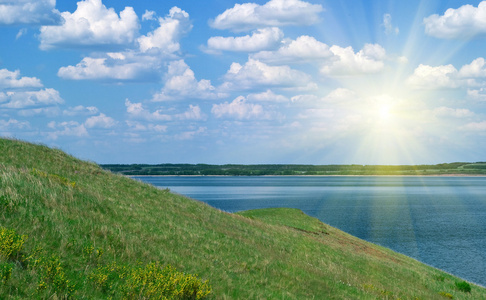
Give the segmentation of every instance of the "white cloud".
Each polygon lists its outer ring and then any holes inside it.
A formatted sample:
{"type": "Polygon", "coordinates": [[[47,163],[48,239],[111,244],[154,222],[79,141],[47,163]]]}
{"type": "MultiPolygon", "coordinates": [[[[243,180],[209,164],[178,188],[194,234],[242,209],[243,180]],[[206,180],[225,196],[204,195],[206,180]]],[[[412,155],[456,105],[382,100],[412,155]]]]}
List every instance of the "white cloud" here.
{"type": "Polygon", "coordinates": [[[36,88],[43,87],[42,83],[38,78],[34,77],[20,77],[20,71],[18,70],[12,72],[6,69],[0,69],[0,89],[10,89],[15,88],[13,89],[22,88],[36,88]]]}
{"type": "Polygon", "coordinates": [[[132,81],[141,80],[152,81],[158,78],[162,62],[156,57],[146,55],[142,55],[132,52],[127,52],[123,53],[107,53],[105,57],[98,58],[88,57],[83,58],[81,62],[74,66],[61,67],[58,71],[58,76],[65,79],[78,80],[97,80],[120,81],[132,81]]]}
{"type": "Polygon", "coordinates": [[[201,134],[207,131],[207,128],[205,127],[200,127],[195,130],[183,132],[175,136],[175,139],[182,140],[188,140],[193,139],[195,135],[201,134]]]}
{"type": "Polygon", "coordinates": [[[313,37],[304,35],[299,37],[295,40],[286,43],[276,51],[264,51],[251,55],[251,58],[265,62],[274,63],[310,61],[330,59],[335,55],[330,50],[329,46],[323,43],[318,41],[313,37]]]}
{"type": "Polygon", "coordinates": [[[465,125],[461,127],[461,129],[467,131],[471,131],[475,132],[482,131],[486,132],[486,121],[482,121],[480,122],[472,122],[465,125]]]}
{"type": "Polygon", "coordinates": [[[90,136],[89,135],[84,125],[74,121],[64,122],[58,122],[52,121],[48,123],[48,128],[55,130],[47,134],[49,139],[56,140],[61,136],[84,137],[90,136]]]}
{"type": "Polygon", "coordinates": [[[142,16],[142,21],[151,20],[156,20],[155,15],[156,17],[156,12],[154,11],[145,10],[145,12],[142,16]]]}
{"type": "Polygon", "coordinates": [[[355,100],[359,98],[355,92],[351,90],[343,88],[337,88],[331,92],[323,98],[323,101],[328,102],[344,102],[351,101],[355,100]]]}
{"type": "Polygon", "coordinates": [[[469,89],[467,90],[467,94],[470,98],[481,101],[486,101],[486,88],[482,88],[478,89],[469,89]]]}
{"type": "Polygon", "coordinates": [[[226,102],[219,104],[213,104],[211,112],[218,118],[228,117],[235,118],[241,120],[246,119],[263,118],[267,118],[262,106],[258,104],[247,103],[245,97],[239,96],[230,103],[226,102]]]}
{"type": "Polygon", "coordinates": [[[58,91],[54,89],[50,88],[40,90],[36,91],[20,91],[10,92],[4,93],[0,92],[0,108],[20,109],[40,107],[50,106],[64,103],[64,100],[60,96],[58,91]]]}
{"type": "Polygon", "coordinates": [[[448,117],[461,118],[473,116],[474,114],[473,112],[467,109],[456,109],[442,106],[442,107],[435,108],[433,111],[433,114],[438,117],[448,117]]]}
{"type": "Polygon", "coordinates": [[[426,65],[420,64],[414,71],[413,75],[412,75],[406,80],[407,84],[413,88],[420,89],[439,89],[456,88],[459,86],[457,80],[456,81],[458,72],[456,68],[451,65],[445,65],[434,67],[426,65]]]}
{"type": "Polygon", "coordinates": [[[210,26],[219,29],[229,29],[235,31],[244,31],[259,28],[273,26],[300,25],[310,25],[319,22],[319,14],[323,9],[321,5],[310,3],[298,0],[272,0],[263,5],[252,3],[236,4],[233,8],[229,9],[217,16],[214,20],[210,21],[210,26]]]}
{"type": "Polygon", "coordinates": [[[92,57],[86,57],[80,62],[74,66],[61,67],[58,72],[58,76],[65,79],[80,80],[90,80],[125,81],[154,81],[160,78],[165,60],[178,58],[174,53],[180,50],[179,40],[183,34],[190,30],[189,15],[184,11],[176,7],[173,7],[166,18],[159,18],[160,27],[137,39],[139,49],[131,50],[127,50],[123,52],[110,52],[92,57]]]}
{"type": "Polygon", "coordinates": [[[69,116],[86,115],[93,115],[98,113],[99,112],[98,108],[97,108],[93,106],[86,107],[81,105],[79,105],[75,107],[68,107],[70,108],[64,110],[63,113],[63,115],[69,116]]]}
{"type": "Polygon", "coordinates": [[[27,29],[26,28],[22,28],[22,30],[21,28],[17,34],[15,39],[17,40],[21,37],[27,33],[27,29]]]}
{"type": "Polygon", "coordinates": [[[109,117],[102,113],[101,112],[98,116],[94,116],[90,117],[86,120],[84,124],[86,128],[110,128],[114,127],[117,123],[113,118],[109,117]]]}
{"type": "Polygon", "coordinates": [[[179,39],[185,34],[191,30],[192,26],[189,19],[189,14],[177,7],[172,7],[170,10],[168,15],[164,18],[159,18],[160,26],[156,29],[146,35],[142,36],[137,39],[141,52],[154,51],[166,54],[171,54],[180,50],[179,39]]]}
{"type": "Polygon", "coordinates": [[[0,25],[14,25],[23,24],[40,25],[57,24],[60,20],[59,12],[55,8],[56,0],[2,0],[0,4],[0,25]]]}
{"type": "Polygon", "coordinates": [[[319,120],[331,118],[335,116],[335,110],[331,108],[308,108],[310,109],[306,109],[298,114],[296,118],[303,119],[317,119],[319,120]]]}
{"type": "Polygon", "coordinates": [[[202,112],[199,106],[195,105],[189,105],[189,109],[183,113],[176,115],[176,119],[177,118],[181,120],[202,120],[206,118],[206,115],[203,113],[202,112]]]}
{"type": "Polygon", "coordinates": [[[166,132],[168,127],[169,126],[157,124],[148,124],[146,125],[136,121],[133,121],[127,120],[126,123],[128,127],[132,130],[137,131],[145,131],[162,132],[166,132]]]}
{"type": "Polygon", "coordinates": [[[30,128],[30,123],[27,121],[23,121],[25,122],[20,121],[10,118],[11,119],[7,120],[0,119],[0,132],[4,132],[16,129],[23,129],[30,128]]]}
{"type": "Polygon", "coordinates": [[[160,110],[156,110],[155,112],[151,112],[145,109],[142,105],[142,103],[133,103],[126,99],[125,103],[129,116],[133,118],[136,118],[148,121],[168,121],[172,119],[173,118],[169,115],[165,114],[160,110]]]}
{"type": "Polygon", "coordinates": [[[207,43],[209,51],[237,51],[254,52],[274,48],[280,43],[284,35],[280,29],[276,27],[270,27],[272,28],[267,28],[255,30],[252,34],[240,37],[223,37],[219,36],[210,38],[207,43]]]}
{"type": "Polygon", "coordinates": [[[301,94],[303,95],[298,95],[294,96],[291,98],[291,102],[297,104],[305,104],[314,103],[320,100],[320,97],[310,94],[301,94]]]}
{"type": "Polygon", "coordinates": [[[464,65],[459,71],[459,76],[465,78],[469,78],[486,77],[486,66],[485,68],[486,63],[484,58],[481,57],[474,60],[469,64],[468,65],[464,65]]]}
{"type": "Polygon", "coordinates": [[[486,34],[486,22],[484,21],[486,18],[486,1],[483,1],[478,4],[478,8],[468,4],[462,6],[457,9],[450,8],[441,16],[435,14],[428,17],[424,18],[425,30],[426,34],[439,38],[450,39],[459,39],[470,38],[478,35],[482,35],[486,34]]]}
{"type": "Polygon", "coordinates": [[[398,35],[399,31],[399,28],[397,27],[393,27],[392,22],[392,18],[390,14],[384,14],[383,19],[383,23],[382,25],[385,29],[385,34],[389,35],[392,34],[398,35]]]}
{"type": "Polygon", "coordinates": [[[200,98],[204,99],[211,98],[217,98],[223,96],[217,92],[215,87],[212,86],[210,81],[203,79],[199,81],[196,80],[194,73],[186,63],[182,60],[174,61],[169,63],[165,84],[161,91],[153,96],[153,101],[160,101],[173,100],[185,98],[200,98]]]}
{"type": "Polygon", "coordinates": [[[250,101],[271,102],[289,102],[288,98],[282,95],[278,95],[269,90],[266,91],[261,93],[249,94],[246,98],[250,101]]]}
{"type": "Polygon", "coordinates": [[[102,4],[101,0],[84,0],[78,2],[76,11],[72,13],[68,12],[62,12],[63,23],[59,26],[42,26],[40,30],[41,49],[45,50],[57,47],[78,47],[126,45],[132,43],[138,35],[139,25],[138,18],[132,7],[127,7],[118,15],[113,8],[107,8],[102,4]]]}
{"type": "Polygon", "coordinates": [[[384,60],[386,57],[386,52],[384,48],[377,44],[366,44],[361,51],[355,53],[352,47],[343,48],[335,45],[330,48],[330,51],[334,54],[337,59],[336,60],[332,60],[326,64],[321,68],[321,72],[328,75],[339,76],[354,75],[380,72],[384,67],[384,60]]]}
{"type": "Polygon", "coordinates": [[[59,107],[57,106],[45,106],[47,107],[33,108],[27,108],[18,110],[17,113],[20,116],[27,117],[31,117],[37,115],[42,115],[50,117],[54,117],[60,115],[61,111],[59,107]]]}
{"type": "Polygon", "coordinates": [[[292,87],[301,87],[303,88],[312,87],[316,84],[311,81],[311,77],[305,73],[300,71],[294,70],[287,66],[269,66],[257,60],[249,59],[243,66],[238,63],[233,63],[230,68],[224,76],[225,82],[222,87],[225,90],[233,90],[250,89],[255,87],[272,86],[283,87],[287,88],[292,87]]]}

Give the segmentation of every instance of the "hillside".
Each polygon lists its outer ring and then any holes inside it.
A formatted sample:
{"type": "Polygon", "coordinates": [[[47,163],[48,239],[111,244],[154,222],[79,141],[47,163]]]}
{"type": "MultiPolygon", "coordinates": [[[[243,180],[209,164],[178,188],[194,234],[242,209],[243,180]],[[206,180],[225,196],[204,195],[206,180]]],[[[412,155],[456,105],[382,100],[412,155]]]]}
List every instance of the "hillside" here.
{"type": "Polygon", "coordinates": [[[166,290],[193,289],[194,293],[186,297],[214,299],[479,299],[486,299],[486,290],[387,249],[360,240],[293,209],[265,209],[231,214],[219,211],[203,203],[105,171],[95,164],[81,161],[58,150],[7,139],[0,139],[0,299],[62,298],[89,299],[125,298],[140,299],[161,296],[161,285],[172,281],[173,286],[166,285],[166,290]],[[162,268],[168,265],[175,269],[162,268]]]}

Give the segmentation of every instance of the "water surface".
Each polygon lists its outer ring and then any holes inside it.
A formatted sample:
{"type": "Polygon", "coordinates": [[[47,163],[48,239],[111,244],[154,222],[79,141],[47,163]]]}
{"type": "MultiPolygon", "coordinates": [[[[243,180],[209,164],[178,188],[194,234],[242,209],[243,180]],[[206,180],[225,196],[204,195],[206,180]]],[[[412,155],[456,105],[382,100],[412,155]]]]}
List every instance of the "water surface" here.
{"type": "Polygon", "coordinates": [[[475,283],[486,286],[485,274],[486,266],[486,177],[425,177],[379,176],[312,176],[216,177],[149,177],[135,177],[136,179],[167,189],[207,203],[216,208],[230,212],[259,208],[280,207],[288,207],[300,209],[309,215],[360,238],[392,249],[475,283]]]}

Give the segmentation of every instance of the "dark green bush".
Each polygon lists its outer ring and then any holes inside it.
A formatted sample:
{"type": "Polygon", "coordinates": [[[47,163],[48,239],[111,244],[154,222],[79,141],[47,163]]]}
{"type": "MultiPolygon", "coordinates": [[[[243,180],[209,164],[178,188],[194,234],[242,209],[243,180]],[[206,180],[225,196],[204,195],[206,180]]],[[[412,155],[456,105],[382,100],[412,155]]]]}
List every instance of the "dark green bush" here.
{"type": "Polygon", "coordinates": [[[469,283],[465,281],[461,281],[463,282],[457,282],[455,283],[456,289],[458,289],[460,291],[470,293],[471,291],[471,287],[469,283]]]}

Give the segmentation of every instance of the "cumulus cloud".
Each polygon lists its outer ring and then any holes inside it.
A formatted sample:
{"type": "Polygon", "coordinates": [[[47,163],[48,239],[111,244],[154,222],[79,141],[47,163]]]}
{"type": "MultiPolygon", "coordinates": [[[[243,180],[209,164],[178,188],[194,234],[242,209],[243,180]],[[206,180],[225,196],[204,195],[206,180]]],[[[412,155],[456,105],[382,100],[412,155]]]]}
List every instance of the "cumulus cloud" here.
{"type": "Polygon", "coordinates": [[[359,51],[355,53],[352,47],[343,48],[335,45],[330,48],[330,51],[334,54],[337,59],[329,61],[321,68],[321,72],[327,75],[338,76],[355,75],[380,72],[384,67],[384,61],[386,57],[386,52],[384,48],[377,44],[367,44],[359,51]]]}
{"type": "Polygon", "coordinates": [[[204,99],[221,97],[222,95],[216,92],[216,88],[212,86],[210,81],[203,79],[199,81],[196,80],[194,73],[186,63],[182,60],[177,60],[169,63],[165,84],[161,91],[153,96],[153,101],[158,101],[175,100],[189,97],[194,98],[200,98],[204,99]]]}
{"type": "Polygon", "coordinates": [[[218,118],[228,117],[229,118],[235,118],[239,120],[250,119],[255,119],[268,118],[268,115],[264,111],[262,105],[258,104],[248,103],[245,97],[239,96],[230,103],[226,102],[219,104],[213,104],[211,112],[218,118]]]}
{"type": "Polygon", "coordinates": [[[300,104],[304,106],[309,106],[322,105],[323,103],[330,104],[334,106],[343,106],[354,107],[356,103],[362,102],[362,100],[354,91],[344,88],[337,88],[329,93],[324,97],[319,97],[315,95],[309,94],[296,95],[291,98],[291,102],[296,104],[300,104]],[[351,101],[354,104],[350,105],[351,101]]]}
{"type": "Polygon", "coordinates": [[[257,60],[249,59],[243,66],[238,63],[233,63],[230,68],[224,76],[225,82],[222,87],[225,90],[230,90],[251,89],[257,87],[267,86],[311,88],[315,86],[315,83],[311,82],[311,77],[307,74],[298,70],[294,70],[287,66],[270,66],[257,60]]]}
{"type": "Polygon", "coordinates": [[[229,9],[217,16],[214,20],[210,21],[210,26],[219,29],[228,29],[234,31],[243,31],[265,27],[293,25],[310,25],[319,22],[319,14],[323,9],[321,5],[310,3],[298,0],[272,0],[263,5],[252,3],[236,4],[233,8],[229,9]]]}
{"type": "Polygon", "coordinates": [[[117,123],[113,118],[109,117],[102,113],[101,112],[98,116],[94,116],[90,117],[86,120],[84,124],[86,128],[105,128],[105,129],[114,127],[117,123]]]}
{"type": "Polygon", "coordinates": [[[180,46],[179,41],[181,37],[192,29],[192,26],[189,19],[189,14],[177,7],[172,7],[170,10],[168,15],[164,18],[159,18],[160,26],[156,29],[146,35],[140,36],[137,40],[139,44],[140,51],[144,52],[151,51],[155,51],[167,54],[171,54],[180,50],[180,46]]]}
{"type": "Polygon", "coordinates": [[[276,27],[260,29],[253,32],[251,36],[249,35],[238,37],[223,37],[219,36],[210,38],[207,43],[208,52],[221,51],[235,51],[254,52],[274,48],[280,43],[284,35],[280,29],[276,27]]]}
{"type": "Polygon", "coordinates": [[[31,25],[48,25],[60,23],[60,13],[55,8],[56,0],[2,0],[0,3],[0,25],[18,25],[22,24],[31,25]]]}
{"type": "Polygon", "coordinates": [[[43,87],[42,83],[38,78],[34,77],[21,77],[19,70],[14,71],[10,71],[6,69],[0,69],[0,89],[7,89],[30,88],[36,88],[43,87]]]}
{"type": "Polygon", "coordinates": [[[426,34],[439,38],[448,39],[459,39],[470,38],[479,35],[484,36],[486,33],[486,22],[484,22],[486,15],[486,1],[481,1],[477,7],[468,4],[462,6],[457,9],[450,8],[441,16],[435,14],[425,18],[424,19],[425,30],[426,34]]]}
{"type": "Polygon", "coordinates": [[[156,17],[156,13],[157,12],[153,11],[146,10],[144,14],[142,16],[142,21],[151,20],[156,20],[155,15],[156,17]]]}
{"type": "Polygon", "coordinates": [[[99,80],[114,81],[118,82],[123,81],[154,81],[159,79],[164,65],[166,61],[177,58],[176,52],[180,50],[179,40],[183,34],[190,30],[191,26],[189,20],[189,15],[184,11],[174,6],[165,18],[159,18],[160,26],[156,29],[146,35],[140,36],[136,41],[138,44],[139,49],[128,50],[121,52],[110,52],[90,57],[85,57],[78,64],[59,68],[58,76],[65,79],[78,80],[99,80]]]}
{"type": "Polygon", "coordinates": [[[99,111],[97,107],[91,106],[87,107],[80,105],[77,106],[68,108],[63,111],[63,115],[69,116],[88,115],[93,115],[98,113],[99,111]]]}
{"type": "Polygon", "coordinates": [[[4,133],[7,132],[11,130],[19,129],[23,129],[30,128],[30,123],[27,121],[19,121],[11,118],[8,120],[0,119],[0,132],[4,133]]]}
{"type": "Polygon", "coordinates": [[[358,96],[354,91],[344,88],[337,88],[331,92],[323,98],[323,101],[328,102],[339,102],[352,101],[360,98],[358,96]]]}
{"type": "Polygon", "coordinates": [[[143,107],[142,103],[133,103],[126,99],[125,104],[127,112],[131,118],[135,118],[144,120],[149,121],[168,121],[172,119],[170,115],[163,113],[162,110],[157,110],[153,112],[151,112],[143,107]]]}
{"type": "Polygon", "coordinates": [[[389,35],[392,34],[398,35],[399,31],[399,28],[397,27],[393,27],[392,22],[392,18],[390,14],[385,14],[384,13],[382,26],[383,26],[385,30],[385,34],[389,35]]]}
{"type": "Polygon", "coordinates": [[[48,123],[48,128],[55,130],[47,133],[48,139],[57,140],[61,136],[81,137],[85,137],[89,136],[87,131],[85,125],[74,121],[62,122],[58,122],[52,121],[48,123]]]}
{"type": "Polygon", "coordinates": [[[151,131],[160,133],[161,132],[166,132],[168,127],[169,126],[157,124],[143,124],[139,122],[135,121],[127,120],[126,123],[129,128],[134,131],[151,131]]]}
{"type": "Polygon", "coordinates": [[[246,98],[250,101],[269,102],[289,102],[289,100],[287,97],[273,93],[271,90],[267,90],[267,91],[260,93],[249,94],[246,98]]]}
{"type": "Polygon", "coordinates": [[[474,114],[473,112],[467,109],[456,109],[442,106],[442,107],[435,108],[433,111],[433,114],[438,117],[448,117],[461,118],[473,116],[474,114]]]}
{"type": "Polygon", "coordinates": [[[467,90],[467,94],[470,98],[481,101],[486,101],[486,88],[481,88],[477,89],[469,89],[467,90]]]}
{"type": "Polygon", "coordinates": [[[57,105],[65,103],[57,90],[50,88],[43,88],[43,85],[39,79],[34,77],[22,77],[19,70],[13,71],[13,72],[6,69],[0,69],[0,109],[16,110],[18,115],[27,116],[32,116],[38,114],[43,114],[52,116],[59,114],[60,110],[57,105]]]}
{"type": "Polygon", "coordinates": [[[61,67],[58,71],[58,76],[65,79],[76,80],[96,80],[119,81],[135,81],[139,80],[152,81],[157,79],[159,75],[162,61],[157,57],[146,55],[140,55],[134,52],[127,52],[123,53],[108,53],[99,58],[87,57],[83,58],[79,63],[74,66],[61,67]]]}
{"type": "Polygon", "coordinates": [[[206,118],[206,115],[203,113],[202,112],[200,107],[196,105],[189,105],[189,109],[183,113],[179,114],[178,113],[175,117],[181,120],[202,120],[206,118]]]}
{"type": "Polygon", "coordinates": [[[13,91],[4,93],[0,91],[0,108],[19,109],[33,108],[40,107],[51,106],[60,104],[64,103],[64,101],[57,90],[51,88],[47,88],[36,91],[13,91]]]}
{"type": "Polygon", "coordinates": [[[318,41],[313,37],[305,35],[299,37],[295,40],[287,42],[276,51],[264,51],[251,55],[251,58],[269,63],[282,63],[293,62],[312,61],[319,60],[330,59],[335,55],[331,51],[329,46],[324,43],[318,41]]]}
{"type": "Polygon", "coordinates": [[[481,132],[486,132],[486,121],[482,121],[480,122],[472,122],[465,125],[461,127],[461,129],[466,131],[481,132]]]}
{"type": "Polygon", "coordinates": [[[414,71],[414,73],[406,80],[407,84],[413,88],[420,89],[439,89],[456,88],[459,86],[457,81],[457,77],[458,71],[454,66],[450,65],[445,65],[434,67],[427,65],[420,64],[414,71]]]}
{"type": "Polygon", "coordinates": [[[486,62],[484,58],[481,57],[474,60],[469,64],[463,66],[459,71],[459,76],[465,78],[475,78],[486,77],[486,62]]]}
{"type": "Polygon", "coordinates": [[[76,11],[72,13],[68,12],[61,12],[63,22],[61,26],[42,26],[40,30],[41,49],[46,50],[58,47],[95,47],[128,45],[133,42],[138,35],[139,25],[138,18],[132,7],[127,7],[118,15],[113,8],[107,8],[102,4],[101,0],[84,0],[78,2],[76,11]]]}
{"type": "Polygon", "coordinates": [[[189,131],[182,132],[179,134],[175,135],[175,139],[182,140],[188,140],[192,139],[197,135],[204,133],[208,130],[207,129],[206,127],[198,127],[197,129],[189,131]]]}

